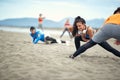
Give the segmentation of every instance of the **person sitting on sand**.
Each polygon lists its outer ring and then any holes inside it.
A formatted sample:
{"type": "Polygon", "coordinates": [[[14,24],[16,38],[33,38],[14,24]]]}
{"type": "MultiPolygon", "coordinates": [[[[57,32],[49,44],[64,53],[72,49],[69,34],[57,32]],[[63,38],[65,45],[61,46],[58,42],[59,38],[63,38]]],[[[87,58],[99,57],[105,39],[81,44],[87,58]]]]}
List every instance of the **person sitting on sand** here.
{"type": "Polygon", "coordinates": [[[72,27],[69,21],[69,19],[67,19],[64,25],[65,28],[63,32],[60,37],[61,39],[62,37],[66,31],[67,31],[71,39],[72,37],[71,33],[72,31],[72,27]]]}
{"type": "Polygon", "coordinates": [[[80,41],[86,42],[90,40],[93,36],[94,32],[95,34],[94,29],[91,28],[93,27],[86,26],[86,21],[82,18],[79,16],[77,18],[76,16],[73,26],[73,30],[72,34],[75,38],[74,39],[76,49],[77,51],[80,46],[80,41]]]}
{"type": "Polygon", "coordinates": [[[30,31],[31,33],[30,34],[33,39],[33,43],[36,44],[40,41],[45,42],[48,44],[51,43],[51,44],[54,43],[66,43],[66,41],[58,40],[55,39],[49,36],[46,36],[43,32],[39,30],[40,31],[36,31],[35,27],[31,26],[33,27],[30,27],[30,31]]]}
{"type": "Polygon", "coordinates": [[[106,42],[105,41],[111,38],[115,38],[116,39],[115,43],[116,45],[120,45],[120,7],[118,8],[114,11],[113,15],[108,18],[105,22],[100,30],[93,36],[91,40],[82,46],[80,47],[79,48],[74,54],[69,56],[69,57],[73,59],[84,52],[88,49],[92,47],[97,44],[98,44],[105,49],[110,52],[111,52],[118,57],[120,57],[120,52],[117,50],[113,48],[106,42]]]}

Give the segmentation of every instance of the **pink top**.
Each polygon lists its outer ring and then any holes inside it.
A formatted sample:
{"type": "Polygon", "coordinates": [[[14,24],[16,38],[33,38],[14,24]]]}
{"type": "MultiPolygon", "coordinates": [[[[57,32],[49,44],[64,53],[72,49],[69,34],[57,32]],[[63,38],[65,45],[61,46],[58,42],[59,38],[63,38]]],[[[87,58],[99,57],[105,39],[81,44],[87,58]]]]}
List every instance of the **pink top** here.
{"type": "Polygon", "coordinates": [[[71,25],[69,22],[69,20],[67,20],[64,25],[65,28],[69,28],[71,25]]]}

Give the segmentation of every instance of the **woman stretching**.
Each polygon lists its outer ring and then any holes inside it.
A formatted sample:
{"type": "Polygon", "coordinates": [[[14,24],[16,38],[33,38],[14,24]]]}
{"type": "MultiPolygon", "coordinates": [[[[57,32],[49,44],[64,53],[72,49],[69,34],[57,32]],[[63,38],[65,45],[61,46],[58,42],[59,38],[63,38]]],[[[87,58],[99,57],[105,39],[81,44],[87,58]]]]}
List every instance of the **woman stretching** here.
{"type": "Polygon", "coordinates": [[[118,45],[120,45],[120,7],[118,8],[114,11],[114,14],[107,19],[103,25],[103,27],[95,34],[91,40],[82,46],[80,47],[79,48],[74,54],[69,56],[69,57],[73,59],[84,52],[88,49],[92,47],[97,44],[98,44],[105,49],[110,52],[119,57],[120,57],[120,52],[113,48],[106,42],[105,41],[111,38],[115,38],[116,40],[115,44],[118,45]]]}
{"type": "Polygon", "coordinates": [[[91,27],[87,26],[86,25],[86,21],[82,18],[79,16],[77,18],[76,16],[73,26],[73,30],[72,35],[76,38],[74,38],[76,50],[78,50],[78,49],[80,46],[80,41],[86,42],[90,40],[91,39],[92,39],[94,32],[94,31],[91,27]]]}

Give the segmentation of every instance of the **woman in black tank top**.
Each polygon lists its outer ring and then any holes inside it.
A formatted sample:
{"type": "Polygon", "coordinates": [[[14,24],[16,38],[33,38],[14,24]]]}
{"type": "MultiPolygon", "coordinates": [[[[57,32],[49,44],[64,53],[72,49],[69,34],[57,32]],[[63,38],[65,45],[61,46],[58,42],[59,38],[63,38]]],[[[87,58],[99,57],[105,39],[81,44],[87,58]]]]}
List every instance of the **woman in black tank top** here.
{"type": "Polygon", "coordinates": [[[82,18],[79,16],[77,18],[76,16],[73,26],[73,30],[72,35],[76,38],[74,38],[76,50],[78,50],[78,49],[80,46],[80,41],[86,42],[90,40],[91,39],[93,35],[93,31],[94,31],[91,27],[87,27],[86,25],[86,21],[82,18]]]}

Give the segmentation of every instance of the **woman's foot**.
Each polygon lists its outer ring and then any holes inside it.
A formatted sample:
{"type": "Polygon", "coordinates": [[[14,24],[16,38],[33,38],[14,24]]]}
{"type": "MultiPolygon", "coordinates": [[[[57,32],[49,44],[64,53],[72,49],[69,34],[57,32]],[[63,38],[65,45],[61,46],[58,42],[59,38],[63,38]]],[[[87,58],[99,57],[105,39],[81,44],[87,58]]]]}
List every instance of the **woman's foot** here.
{"type": "Polygon", "coordinates": [[[70,55],[69,58],[73,59],[76,58],[72,55],[70,55]]]}

